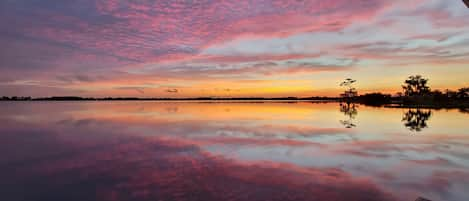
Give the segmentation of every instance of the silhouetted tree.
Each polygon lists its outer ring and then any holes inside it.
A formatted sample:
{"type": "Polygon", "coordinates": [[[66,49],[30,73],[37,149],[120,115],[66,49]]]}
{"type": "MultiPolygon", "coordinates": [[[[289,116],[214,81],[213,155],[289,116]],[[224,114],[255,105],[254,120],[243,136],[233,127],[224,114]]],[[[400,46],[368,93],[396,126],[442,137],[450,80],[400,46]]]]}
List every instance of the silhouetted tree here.
{"type": "Polygon", "coordinates": [[[340,96],[347,100],[347,102],[351,102],[352,99],[357,96],[358,92],[357,92],[356,88],[353,87],[353,84],[357,81],[350,78],[348,78],[346,79],[339,85],[346,88],[345,92],[340,96]]]}
{"type": "Polygon", "coordinates": [[[460,88],[457,93],[457,97],[462,99],[464,98],[468,98],[469,96],[469,87],[464,87],[466,88],[460,88]]]}
{"type": "Polygon", "coordinates": [[[446,89],[445,94],[447,98],[453,98],[457,97],[457,92],[455,91],[451,91],[453,90],[446,89]]]}
{"type": "Polygon", "coordinates": [[[419,132],[424,128],[428,127],[427,122],[433,113],[429,110],[427,111],[423,111],[419,109],[413,110],[414,109],[409,109],[408,111],[404,113],[402,120],[404,122],[405,128],[406,126],[409,130],[419,132]]]}
{"type": "Polygon", "coordinates": [[[435,90],[431,92],[432,98],[433,96],[433,101],[439,103],[444,103],[449,101],[449,99],[442,91],[438,90],[435,90]]]}
{"type": "Polygon", "coordinates": [[[428,81],[429,80],[424,78],[420,75],[415,75],[413,76],[409,76],[407,80],[405,80],[405,85],[402,85],[402,87],[406,96],[413,96],[417,95],[420,96],[428,94],[430,91],[430,87],[427,86],[428,81]]]}

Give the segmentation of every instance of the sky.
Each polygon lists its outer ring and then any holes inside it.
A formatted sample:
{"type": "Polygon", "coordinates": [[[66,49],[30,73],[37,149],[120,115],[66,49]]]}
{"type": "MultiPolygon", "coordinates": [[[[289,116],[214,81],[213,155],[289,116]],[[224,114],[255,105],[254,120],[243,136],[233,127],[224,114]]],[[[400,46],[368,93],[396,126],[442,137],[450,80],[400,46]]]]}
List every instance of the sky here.
{"type": "Polygon", "coordinates": [[[251,0],[247,1],[229,0],[173,1],[131,0],[1,0],[0,8],[0,95],[13,96],[53,96],[68,95],[101,97],[114,96],[157,97],[224,97],[337,96],[341,90],[339,83],[349,77],[358,80],[356,86],[361,94],[378,91],[389,93],[401,92],[401,84],[409,75],[420,74],[429,79],[430,86],[434,89],[455,89],[469,86],[469,9],[459,0],[296,0],[251,0]]]}

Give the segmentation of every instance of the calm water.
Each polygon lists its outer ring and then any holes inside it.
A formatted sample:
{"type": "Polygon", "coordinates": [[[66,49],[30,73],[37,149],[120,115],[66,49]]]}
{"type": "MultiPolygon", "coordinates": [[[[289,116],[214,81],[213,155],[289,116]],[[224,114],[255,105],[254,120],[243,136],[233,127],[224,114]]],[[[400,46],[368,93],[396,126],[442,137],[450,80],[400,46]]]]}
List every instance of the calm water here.
{"type": "Polygon", "coordinates": [[[361,106],[341,106],[337,103],[225,103],[171,102],[2,102],[0,107],[0,194],[5,201],[120,201],[124,200],[153,201],[225,201],[267,201],[310,200],[385,201],[392,200],[412,201],[421,196],[437,201],[466,201],[469,197],[469,113],[456,110],[419,110],[376,108],[361,106]]]}

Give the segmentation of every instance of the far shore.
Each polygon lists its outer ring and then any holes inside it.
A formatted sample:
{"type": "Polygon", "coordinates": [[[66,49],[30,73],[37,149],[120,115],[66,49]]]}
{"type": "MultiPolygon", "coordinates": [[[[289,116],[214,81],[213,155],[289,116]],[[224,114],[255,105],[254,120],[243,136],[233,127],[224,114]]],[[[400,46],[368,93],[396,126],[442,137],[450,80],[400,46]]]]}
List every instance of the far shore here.
{"type": "Polygon", "coordinates": [[[346,104],[358,104],[370,106],[390,108],[411,108],[434,109],[469,109],[469,100],[442,102],[425,101],[418,103],[407,103],[396,97],[386,101],[373,101],[358,99],[351,101],[345,101],[344,99],[336,97],[305,97],[307,98],[291,97],[265,98],[259,97],[221,98],[206,97],[192,98],[147,98],[125,97],[88,98],[82,97],[65,96],[63,97],[54,97],[38,98],[22,97],[2,98],[0,101],[12,101],[35,102],[56,102],[79,101],[91,102],[94,101],[146,101],[169,102],[201,102],[205,103],[226,102],[260,103],[269,102],[294,103],[299,102],[310,102],[321,103],[334,102],[346,104]]]}

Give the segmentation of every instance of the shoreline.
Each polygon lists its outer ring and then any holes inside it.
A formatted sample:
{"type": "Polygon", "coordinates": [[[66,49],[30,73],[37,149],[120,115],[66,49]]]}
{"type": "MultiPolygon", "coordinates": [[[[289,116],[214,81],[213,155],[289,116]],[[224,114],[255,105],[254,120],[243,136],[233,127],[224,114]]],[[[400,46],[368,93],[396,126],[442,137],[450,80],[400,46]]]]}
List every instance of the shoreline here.
{"type": "MultiPolygon", "coordinates": [[[[346,103],[337,98],[323,98],[319,99],[303,98],[275,98],[271,99],[267,98],[224,98],[214,99],[206,98],[184,99],[173,99],[167,98],[155,99],[151,98],[147,99],[143,98],[114,98],[110,99],[102,98],[97,99],[91,98],[85,98],[81,99],[42,99],[20,100],[0,100],[0,102],[114,102],[123,101],[136,102],[140,101],[145,102],[187,102],[210,103],[264,103],[268,102],[287,103],[298,103],[302,102],[319,103],[346,103]]],[[[439,103],[435,104],[411,104],[395,103],[369,104],[358,101],[354,101],[349,104],[356,104],[368,106],[373,107],[394,108],[425,109],[469,109],[469,101],[465,101],[456,103],[444,104],[439,103]]]]}

